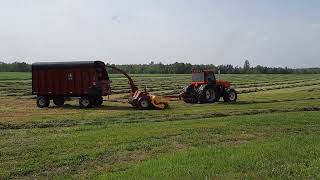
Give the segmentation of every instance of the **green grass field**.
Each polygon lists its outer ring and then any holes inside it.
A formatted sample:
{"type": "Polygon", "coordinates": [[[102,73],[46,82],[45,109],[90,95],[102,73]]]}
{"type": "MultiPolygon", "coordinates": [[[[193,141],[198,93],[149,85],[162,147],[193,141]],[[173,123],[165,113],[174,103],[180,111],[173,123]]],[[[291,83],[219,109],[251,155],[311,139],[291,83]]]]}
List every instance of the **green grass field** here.
{"type": "MultiPolygon", "coordinates": [[[[181,101],[171,101],[169,109],[140,111],[123,102],[104,102],[103,107],[92,109],[79,109],[77,100],[68,101],[64,107],[55,107],[51,104],[49,108],[40,109],[36,107],[35,100],[31,93],[31,73],[0,73],[0,179],[35,179],[54,178],[58,179],[73,178],[86,179],[90,178],[105,179],[268,179],[320,179],[320,75],[221,75],[222,79],[231,81],[239,93],[238,102],[230,104],[221,102],[213,104],[186,104],[181,101]]],[[[190,75],[133,75],[133,78],[140,88],[145,87],[154,94],[163,95],[176,95],[190,80],[190,75]]],[[[122,75],[110,75],[114,93],[109,99],[122,99],[127,96],[128,86],[127,80],[122,75]]]]}

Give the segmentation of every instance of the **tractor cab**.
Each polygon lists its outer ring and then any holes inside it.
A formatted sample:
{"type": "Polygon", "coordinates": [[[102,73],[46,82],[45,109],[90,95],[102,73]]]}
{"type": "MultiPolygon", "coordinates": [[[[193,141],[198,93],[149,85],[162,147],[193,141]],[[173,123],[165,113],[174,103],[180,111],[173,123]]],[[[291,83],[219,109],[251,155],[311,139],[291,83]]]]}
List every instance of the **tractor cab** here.
{"type": "Polygon", "coordinates": [[[215,84],[216,80],[215,75],[213,71],[214,70],[193,70],[192,73],[192,84],[215,84]]]}

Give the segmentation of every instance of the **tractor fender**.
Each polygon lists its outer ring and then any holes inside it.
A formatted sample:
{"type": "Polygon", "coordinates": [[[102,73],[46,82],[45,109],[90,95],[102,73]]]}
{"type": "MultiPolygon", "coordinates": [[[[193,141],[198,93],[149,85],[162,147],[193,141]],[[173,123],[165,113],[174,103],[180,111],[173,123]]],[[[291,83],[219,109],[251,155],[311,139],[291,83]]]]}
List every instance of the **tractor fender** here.
{"type": "Polygon", "coordinates": [[[213,88],[214,90],[216,86],[212,84],[204,84],[202,85],[197,89],[198,95],[202,94],[203,91],[208,88],[213,88]]]}
{"type": "Polygon", "coordinates": [[[213,86],[210,84],[205,84],[201,85],[198,89],[198,91],[203,91],[206,87],[213,86]]]}
{"type": "Polygon", "coordinates": [[[194,85],[192,84],[185,86],[182,91],[184,93],[186,93],[194,88],[194,85]]]}

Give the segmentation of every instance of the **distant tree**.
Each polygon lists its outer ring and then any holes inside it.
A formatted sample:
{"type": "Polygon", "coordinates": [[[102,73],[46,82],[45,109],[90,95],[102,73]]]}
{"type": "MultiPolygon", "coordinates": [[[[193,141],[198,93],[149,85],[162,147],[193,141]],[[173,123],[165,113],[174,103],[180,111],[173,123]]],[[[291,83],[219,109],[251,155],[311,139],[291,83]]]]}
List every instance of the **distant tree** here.
{"type": "Polygon", "coordinates": [[[250,64],[249,60],[245,60],[243,68],[244,72],[248,72],[250,69],[250,64]]]}

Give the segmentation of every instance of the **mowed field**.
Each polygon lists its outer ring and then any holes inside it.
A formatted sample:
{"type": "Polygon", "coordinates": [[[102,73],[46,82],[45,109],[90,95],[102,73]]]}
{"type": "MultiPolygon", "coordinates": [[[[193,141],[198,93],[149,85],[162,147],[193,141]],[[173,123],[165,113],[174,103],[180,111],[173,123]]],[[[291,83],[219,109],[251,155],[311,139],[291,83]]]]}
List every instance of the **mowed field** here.
{"type": "MultiPolygon", "coordinates": [[[[36,107],[35,99],[31,94],[31,73],[0,73],[0,179],[68,178],[129,179],[238,179],[246,178],[261,179],[320,179],[320,75],[221,75],[221,79],[228,80],[234,85],[239,93],[237,103],[189,104],[176,100],[170,102],[170,107],[165,110],[138,110],[123,102],[104,102],[103,107],[90,109],[80,109],[77,100],[68,101],[64,107],[54,107],[52,102],[49,108],[40,109],[36,107]]],[[[159,95],[176,95],[190,80],[192,75],[133,75],[132,77],[139,86],[159,95]]],[[[123,99],[127,97],[128,85],[127,79],[120,75],[110,75],[114,93],[108,100],[123,99]]]]}

